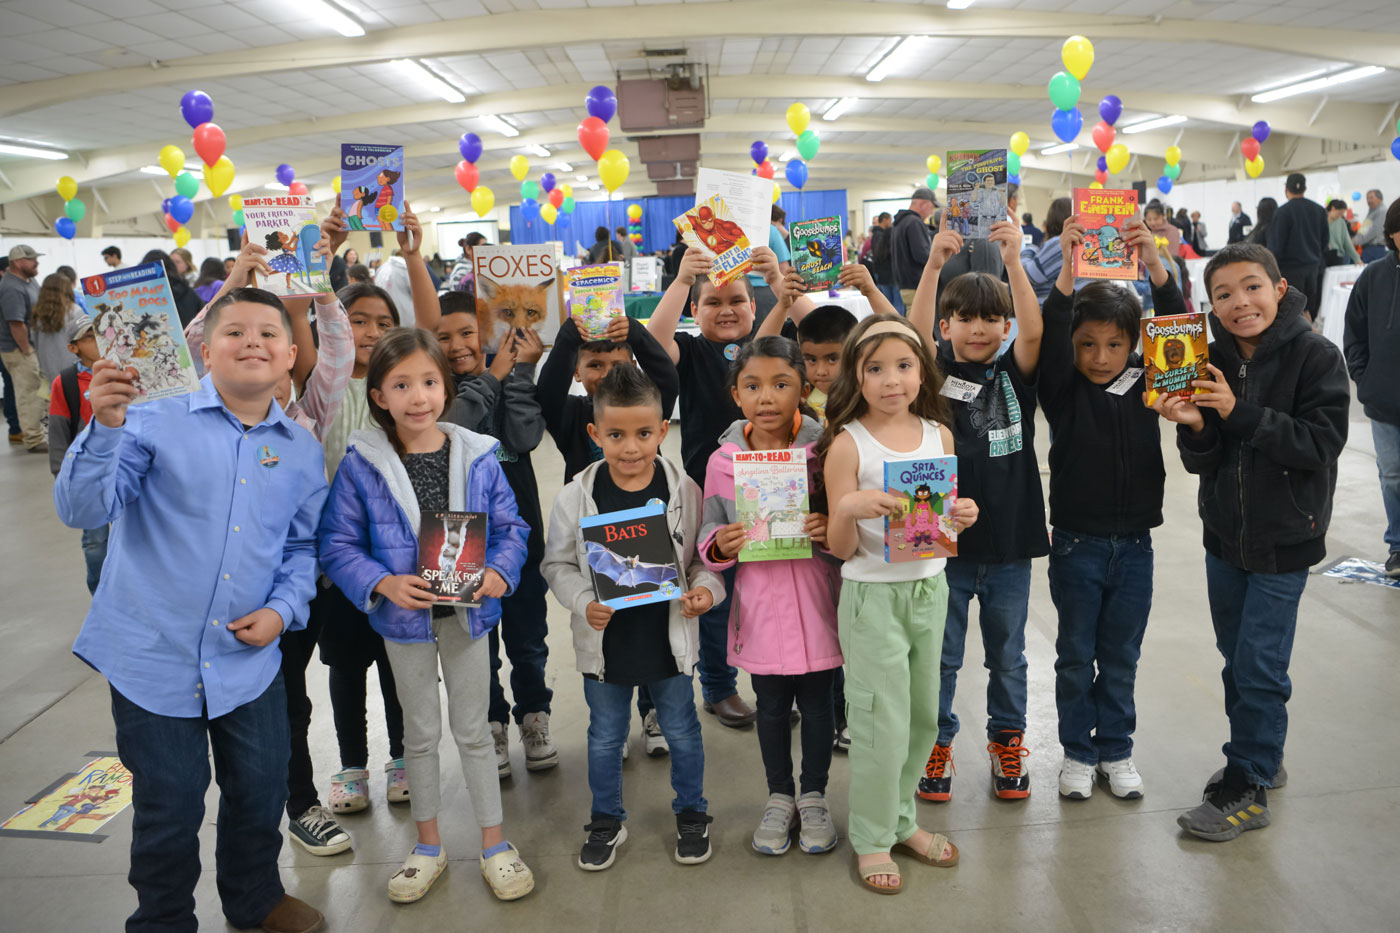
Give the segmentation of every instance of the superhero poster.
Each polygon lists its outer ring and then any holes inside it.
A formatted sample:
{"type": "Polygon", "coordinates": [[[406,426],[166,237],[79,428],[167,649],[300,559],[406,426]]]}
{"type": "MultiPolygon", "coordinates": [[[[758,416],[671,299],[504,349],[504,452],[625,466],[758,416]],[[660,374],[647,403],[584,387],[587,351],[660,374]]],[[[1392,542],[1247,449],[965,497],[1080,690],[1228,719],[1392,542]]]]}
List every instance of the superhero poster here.
{"type": "Polygon", "coordinates": [[[1207,390],[1191,386],[1192,381],[1210,378],[1206,366],[1209,358],[1206,316],[1203,312],[1148,318],[1142,321],[1142,347],[1147,395],[1146,403],[1150,408],[1160,395],[1190,396],[1207,390]]]}
{"type": "Polygon", "coordinates": [[[447,511],[426,511],[422,516],[419,539],[419,576],[430,584],[438,602],[467,607],[478,607],[480,603],[476,596],[484,578],[487,529],[487,516],[483,513],[447,511]]]}
{"type": "Polygon", "coordinates": [[[767,246],[773,188],[769,180],[746,174],[701,168],[697,171],[695,207],[673,221],[688,247],[700,249],[712,258],[713,264],[709,277],[717,287],[735,280],[750,270],[752,247],[767,246]]]}
{"type": "Polygon", "coordinates": [[[580,523],[582,539],[587,563],[593,580],[597,601],[613,609],[622,609],[651,602],[679,600],[687,589],[668,526],[665,505],[657,499],[647,506],[583,517],[580,523]]]}
{"type": "Polygon", "coordinates": [[[1073,194],[1074,209],[1078,222],[1086,228],[1083,242],[1074,249],[1073,270],[1075,278],[1136,280],[1138,276],[1137,249],[1126,242],[1125,225],[1136,215],[1138,202],[1137,193],[1134,189],[1099,189],[1075,188],[1073,194]]]}
{"type": "Polygon", "coordinates": [[[886,561],[892,563],[957,556],[957,533],[953,524],[952,512],[957,496],[957,456],[948,456],[919,460],[885,461],[884,476],[886,491],[902,501],[901,514],[887,517],[885,521],[886,561]]]}

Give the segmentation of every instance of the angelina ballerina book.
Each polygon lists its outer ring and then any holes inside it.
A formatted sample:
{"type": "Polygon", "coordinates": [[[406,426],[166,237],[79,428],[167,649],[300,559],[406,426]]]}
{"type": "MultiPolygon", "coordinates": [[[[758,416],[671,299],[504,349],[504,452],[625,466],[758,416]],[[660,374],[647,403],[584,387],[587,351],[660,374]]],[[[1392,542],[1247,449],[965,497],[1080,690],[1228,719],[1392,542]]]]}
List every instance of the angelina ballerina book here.
{"type": "Polygon", "coordinates": [[[402,216],[404,209],[404,158],[402,146],[346,143],[341,146],[340,172],[341,176],[340,205],[351,230],[380,231],[391,230],[400,232],[404,230],[402,216]]]}
{"type": "Polygon", "coordinates": [[[790,247],[792,264],[810,290],[824,290],[836,287],[845,255],[841,216],[835,216],[811,220],[794,222],[790,228],[790,247]]]}
{"type": "Polygon", "coordinates": [[[651,602],[676,600],[682,597],[686,588],[667,523],[665,504],[655,502],[641,507],[584,517],[580,523],[587,563],[593,580],[597,601],[613,609],[622,609],[651,602]]]}
{"type": "Polygon", "coordinates": [[[609,325],[614,319],[625,316],[622,288],[623,270],[620,262],[570,268],[566,273],[569,312],[582,338],[586,340],[604,338],[609,325]]]}
{"type": "Polygon", "coordinates": [[[1145,370],[1146,403],[1150,408],[1161,395],[1187,397],[1207,390],[1189,385],[1192,381],[1208,378],[1207,365],[1209,358],[1206,314],[1198,312],[1171,316],[1145,318],[1142,322],[1142,351],[1145,370]]]}
{"type": "Polygon", "coordinates": [[[86,278],[81,281],[91,315],[99,354],[133,375],[138,395],[132,405],[195,391],[200,385],[183,333],[164,265],[159,261],[86,278]]]}
{"type": "Polygon", "coordinates": [[[448,511],[429,511],[422,514],[419,538],[419,576],[430,584],[432,592],[439,602],[478,608],[480,603],[476,595],[484,579],[487,529],[487,516],[483,513],[448,511]]]}
{"type": "Polygon", "coordinates": [[[261,278],[254,275],[252,284],[281,297],[308,297],[332,291],[326,260],[313,254],[314,248],[321,236],[313,198],[309,195],[280,195],[268,197],[244,197],[243,210],[249,242],[264,246],[268,252],[266,260],[272,274],[261,278]]]}
{"type": "Polygon", "coordinates": [[[957,555],[957,533],[953,524],[952,511],[957,495],[957,456],[947,456],[938,458],[885,461],[884,476],[886,491],[901,501],[901,513],[886,518],[885,543],[885,561],[892,563],[925,559],[953,557],[957,555]]]}
{"type": "Polygon", "coordinates": [[[950,151],[946,155],[947,173],[947,227],[967,238],[988,238],[993,224],[1007,219],[1008,170],[1006,149],[950,151]]]}
{"type": "Polygon", "coordinates": [[[805,448],[784,450],[736,451],[733,456],[736,516],[745,526],[747,540],[737,556],[739,562],[803,558],[812,557],[811,542],[804,529],[809,507],[807,460],[805,448]]]}
{"type": "Polygon", "coordinates": [[[1086,228],[1083,242],[1075,248],[1073,256],[1073,272],[1076,278],[1136,280],[1138,276],[1137,249],[1127,243],[1124,233],[1125,224],[1137,214],[1138,194],[1134,189],[1101,189],[1075,188],[1073,202],[1078,221],[1086,228]]]}

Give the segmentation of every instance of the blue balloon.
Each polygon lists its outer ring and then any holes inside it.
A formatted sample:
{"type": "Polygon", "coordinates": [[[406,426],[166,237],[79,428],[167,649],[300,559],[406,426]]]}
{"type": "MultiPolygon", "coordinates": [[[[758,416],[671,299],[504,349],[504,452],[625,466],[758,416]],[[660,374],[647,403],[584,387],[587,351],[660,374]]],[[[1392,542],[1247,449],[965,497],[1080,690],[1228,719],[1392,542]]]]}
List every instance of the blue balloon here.
{"type": "Polygon", "coordinates": [[[1106,157],[1101,155],[1097,160],[1096,165],[1097,170],[1107,173],[1108,169],[1106,157]]]}
{"type": "Polygon", "coordinates": [[[1012,174],[1008,176],[1008,183],[1017,185],[1019,186],[1021,182],[1019,174],[1012,174]]]}
{"type": "Polygon", "coordinates": [[[192,218],[194,211],[194,206],[192,200],[180,195],[170,198],[170,215],[180,224],[188,223],[192,218]]]}
{"type": "Polygon", "coordinates": [[[76,233],[76,225],[74,221],[67,217],[61,217],[56,221],[54,227],[57,234],[66,239],[73,239],[76,233]]]}
{"type": "Polygon", "coordinates": [[[1052,128],[1057,138],[1064,142],[1072,142],[1079,134],[1082,128],[1082,115],[1076,106],[1068,111],[1056,110],[1052,116],[1051,121],[1052,128]]]}
{"type": "Polygon", "coordinates": [[[792,159],[786,164],[785,171],[786,178],[791,185],[799,190],[803,189],[808,177],[808,169],[805,163],[799,159],[792,159]]]}
{"type": "Polygon", "coordinates": [[[542,175],[540,182],[540,186],[545,193],[551,192],[556,185],[556,176],[552,173],[547,172],[542,175]]]}
{"type": "Polygon", "coordinates": [[[459,151],[465,161],[475,163],[481,156],[483,149],[482,141],[477,134],[469,132],[462,134],[459,140],[459,151]]]}
{"type": "Polygon", "coordinates": [[[1165,195],[1170,193],[1172,189],[1172,180],[1163,174],[1157,181],[1157,187],[1160,192],[1165,195]]]}
{"type": "Polygon", "coordinates": [[[557,217],[554,226],[556,230],[563,230],[569,228],[571,221],[571,215],[560,212],[557,217]]]}
{"type": "Polygon", "coordinates": [[[180,105],[182,116],[191,128],[195,128],[212,120],[214,109],[211,98],[204,92],[200,90],[191,90],[184,94],[181,100],[180,105]]]}
{"type": "Polygon", "coordinates": [[[1400,159],[1400,136],[1397,136],[1392,142],[1390,149],[1395,158],[1400,159]]]}
{"type": "Polygon", "coordinates": [[[1100,101],[1098,107],[1099,113],[1104,122],[1112,126],[1121,115],[1123,107],[1121,99],[1115,95],[1108,95],[1100,101]]]}
{"type": "Polygon", "coordinates": [[[1352,193],[1351,198],[1354,202],[1359,202],[1362,197],[1361,192],[1357,191],[1352,193]]]}
{"type": "Polygon", "coordinates": [[[760,140],[751,143],[750,154],[753,161],[760,164],[767,159],[769,151],[767,144],[760,140]]]}
{"type": "Polygon", "coordinates": [[[528,221],[538,220],[540,217],[540,206],[537,200],[531,198],[523,201],[521,206],[523,218],[528,221]]]}
{"type": "Polygon", "coordinates": [[[615,94],[611,89],[605,86],[594,86],[587,95],[585,102],[589,115],[596,117],[606,123],[610,121],[616,111],[617,101],[615,94]]]}

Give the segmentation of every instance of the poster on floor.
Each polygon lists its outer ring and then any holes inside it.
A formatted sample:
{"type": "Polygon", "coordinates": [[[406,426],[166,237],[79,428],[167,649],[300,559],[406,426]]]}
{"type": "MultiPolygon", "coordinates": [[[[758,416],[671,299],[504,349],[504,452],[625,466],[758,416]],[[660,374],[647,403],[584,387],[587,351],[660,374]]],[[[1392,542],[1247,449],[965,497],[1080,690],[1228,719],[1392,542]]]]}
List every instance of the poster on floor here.
{"type": "Polygon", "coordinates": [[[114,753],[89,753],[95,756],[78,771],[61,777],[34,797],[0,826],[0,836],[66,839],[73,841],[100,842],[108,836],[101,832],[107,822],[127,808],[132,803],[132,775],[114,753]]]}

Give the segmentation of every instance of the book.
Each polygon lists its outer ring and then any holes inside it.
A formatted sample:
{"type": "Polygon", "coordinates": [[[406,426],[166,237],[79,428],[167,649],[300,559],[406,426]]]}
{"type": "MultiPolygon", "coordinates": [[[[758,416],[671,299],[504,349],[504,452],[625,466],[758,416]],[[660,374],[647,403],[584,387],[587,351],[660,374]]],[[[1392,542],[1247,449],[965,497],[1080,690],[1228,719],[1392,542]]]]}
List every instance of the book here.
{"type": "Polygon", "coordinates": [[[1083,242],[1074,249],[1073,271],[1075,278],[1136,280],[1138,276],[1138,251],[1125,240],[1124,229],[1127,222],[1136,216],[1138,201],[1136,189],[1099,189],[1077,188],[1073,191],[1074,210],[1078,220],[1086,229],[1083,242]]]}
{"type": "Polygon", "coordinates": [[[681,599],[687,588],[667,523],[666,505],[655,502],[642,507],[584,517],[580,524],[586,555],[598,602],[614,609],[622,609],[651,602],[681,599]]]}
{"type": "Polygon", "coordinates": [[[251,284],[281,297],[305,297],[332,291],[326,259],[312,254],[321,236],[313,197],[309,195],[278,195],[267,197],[244,197],[243,210],[249,242],[263,246],[269,251],[266,260],[272,271],[271,276],[260,279],[254,274],[251,284]]]}
{"type": "Polygon", "coordinates": [[[163,263],[158,261],[108,273],[84,278],[81,283],[93,324],[99,355],[132,373],[139,394],[132,405],[195,391],[200,388],[200,381],[193,364],[163,263]]]}
{"type": "Polygon", "coordinates": [[[473,248],[478,322],[484,351],[495,353],[505,333],[511,329],[535,328],[546,346],[551,345],[565,314],[564,278],[560,271],[562,257],[559,242],[527,245],[481,245],[473,248]]]}
{"type": "Polygon", "coordinates": [[[811,541],[805,531],[805,523],[809,510],[807,450],[799,448],[786,450],[738,451],[733,454],[736,516],[745,526],[748,539],[737,557],[739,562],[812,557],[811,541]]]}
{"type": "Polygon", "coordinates": [[[340,204],[351,230],[383,231],[404,231],[402,216],[404,209],[404,159],[403,146],[342,143],[340,165],[341,183],[340,204]]]}
{"type": "Polygon", "coordinates": [[[1198,312],[1142,319],[1142,347],[1147,395],[1146,403],[1150,408],[1160,395],[1190,396],[1207,390],[1190,386],[1190,381],[1210,378],[1206,366],[1209,359],[1206,313],[1198,312]]]}
{"type": "Polygon", "coordinates": [[[631,276],[630,291],[634,293],[649,292],[659,292],[662,272],[660,259],[654,256],[638,256],[630,261],[630,270],[631,276]]]}
{"type": "Polygon", "coordinates": [[[824,290],[836,287],[838,277],[845,260],[842,218],[838,216],[795,222],[790,226],[790,239],[791,261],[794,268],[801,276],[809,290],[824,290]]]}
{"type": "Polygon", "coordinates": [[[957,533],[953,524],[952,511],[957,495],[957,456],[946,456],[934,458],[886,461],[884,465],[885,491],[903,501],[900,515],[885,518],[885,560],[891,563],[925,559],[953,557],[957,555],[957,533]]]}
{"type": "Polygon", "coordinates": [[[487,529],[487,516],[483,513],[448,511],[427,511],[422,514],[419,537],[418,575],[431,584],[432,592],[440,602],[475,608],[481,605],[476,595],[483,581],[486,565],[485,560],[487,529]]]}
{"type": "Polygon", "coordinates": [[[570,268],[565,273],[569,314],[574,321],[581,337],[586,340],[603,338],[610,323],[616,318],[625,316],[622,291],[623,270],[620,262],[570,268]]]}
{"type": "Polygon", "coordinates": [[[772,184],[769,180],[746,174],[699,167],[697,171],[695,206],[674,220],[675,225],[688,246],[701,250],[713,258],[713,267],[708,276],[717,287],[735,280],[751,268],[751,251],[754,246],[767,246],[771,214],[772,184]]]}
{"type": "Polygon", "coordinates": [[[993,224],[1007,219],[1007,150],[1003,149],[947,151],[947,199],[948,229],[957,231],[967,238],[987,238],[993,224]]]}

